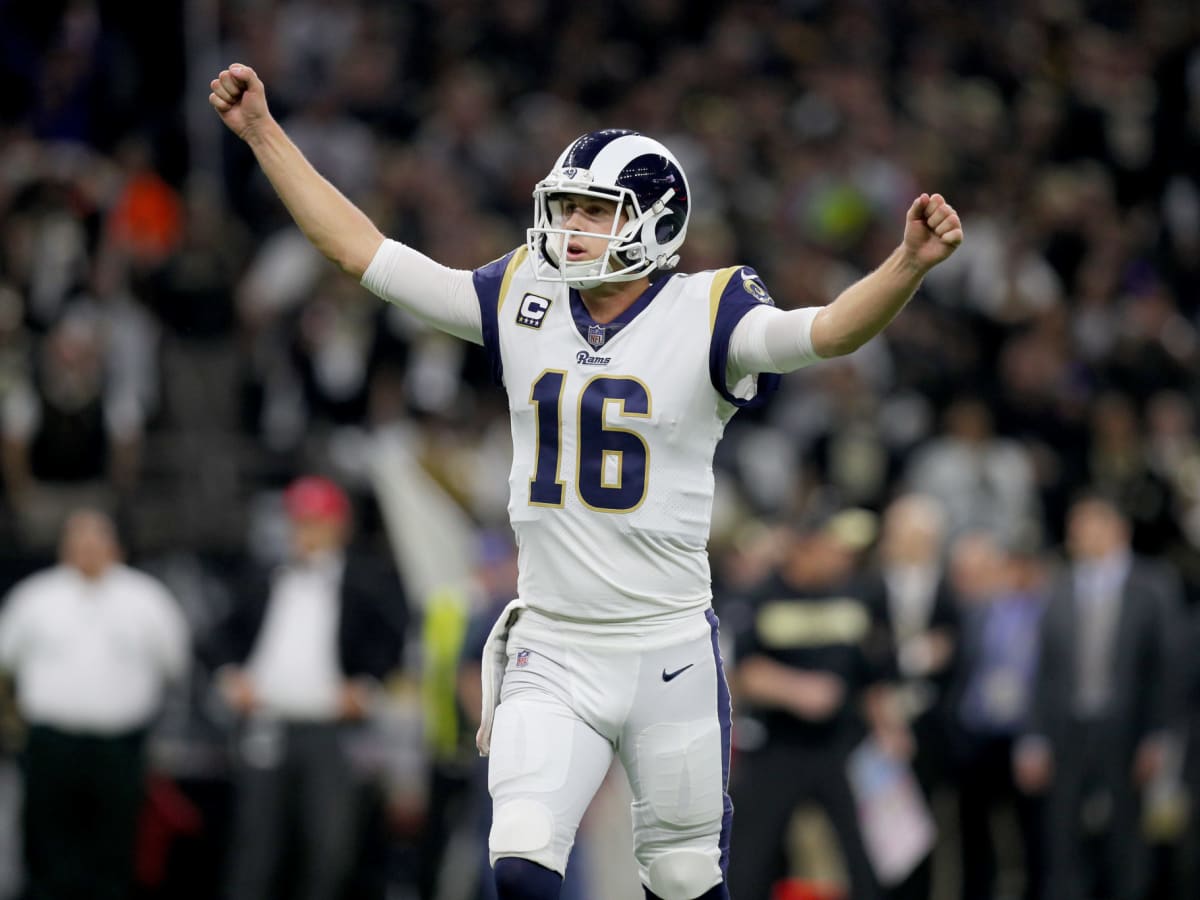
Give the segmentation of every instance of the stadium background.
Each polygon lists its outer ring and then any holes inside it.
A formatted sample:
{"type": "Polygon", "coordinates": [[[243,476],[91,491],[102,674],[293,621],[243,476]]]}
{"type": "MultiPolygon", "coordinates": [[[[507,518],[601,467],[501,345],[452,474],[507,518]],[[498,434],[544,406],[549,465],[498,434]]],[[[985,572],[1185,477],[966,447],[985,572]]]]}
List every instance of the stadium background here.
{"type": "MultiPolygon", "coordinates": [[[[720,2],[716,0],[552,4],[542,0],[387,2],[115,2],[0,3],[0,420],[4,442],[0,588],[49,561],[62,510],[93,501],[115,510],[135,561],[168,581],[200,636],[231,602],[227,575],[247,559],[279,552],[281,487],[303,471],[332,473],[354,490],[363,538],[398,560],[418,609],[470,570],[479,534],[503,532],[508,435],[503,398],[489,386],[482,350],[446,340],[367,296],[304,245],[245,148],[228,135],[207,105],[208,79],[233,59],[256,66],[276,115],[315,165],[391,234],[451,266],[473,268],[519,244],[530,213],[530,189],[568,140],[589,129],[616,125],[650,132],[675,150],[690,176],[695,207],[682,270],[753,264],[781,306],[821,305],[890,249],[914,193],[941,190],[963,214],[968,240],[883,337],[849,358],[789,377],[769,407],[734,419],[717,459],[720,486],[713,545],[718,595],[758,527],[845,505],[878,511],[902,484],[943,491],[933,459],[966,432],[1008,460],[970,502],[953,496],[952,528],[991,527],[1010,545],[1054,554],[1068,497],[1089,485],[1120,497],[1134,520],[1136,548],[1179,567],[1191,608],[1200,593],[1200,339],[1200,10],[1180,2],[720,2]],[[28,407],[58,392],[102,403],[106,427],[30,443],[28,407]],[[421,531],[451,536],[422,545],[421,531]]],[[[425,764],[460,739],[445,732],[446,696],[428,684],[430,630],[417,628],[389,721],[389,877],[400,897],[419,866],[425,764]]],[[[188,691],[173,700],[161,727],[159,760],[183,781],[219,783],[221,741],[199,665],[188,691]]],[[[219,843],[219,818],[171,864],[211,872],[219,843]]],[[[20,723],[8,716],[8,760],[20,741],[20,723]]],[[[219,786],[196,801],[220,812],[219,786]]],[[[4,796],[11,811],[16,783],[9,765],[4,796]]]]}

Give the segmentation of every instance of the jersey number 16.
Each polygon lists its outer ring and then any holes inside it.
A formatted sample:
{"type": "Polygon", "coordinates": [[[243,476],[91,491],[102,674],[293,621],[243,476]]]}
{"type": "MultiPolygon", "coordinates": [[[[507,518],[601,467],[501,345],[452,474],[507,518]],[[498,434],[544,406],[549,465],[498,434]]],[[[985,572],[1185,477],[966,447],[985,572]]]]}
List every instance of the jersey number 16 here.
{"type": "MultiPolygon", "coordinates": [[[[576,468],[576,492],[585,506],[596,511],[621,513],[638,509],[646,496],[649,449],[644,439],[634,431],[610,425],[606,422],[609,404],[616,404],[618,417],[650,418],[651,402],[648,387],[631,376],[594,376],[580,390],[576,419],[578,430],[576,468]]],[[[560,477],[562,405],[566,371],[546,369],[539,375],[532,388],[529,402],[535,407],[537,422],[536,469],[530,481],[529,503],[536,506],[562,507],[564,498],[564,483],[560,477]]]]}

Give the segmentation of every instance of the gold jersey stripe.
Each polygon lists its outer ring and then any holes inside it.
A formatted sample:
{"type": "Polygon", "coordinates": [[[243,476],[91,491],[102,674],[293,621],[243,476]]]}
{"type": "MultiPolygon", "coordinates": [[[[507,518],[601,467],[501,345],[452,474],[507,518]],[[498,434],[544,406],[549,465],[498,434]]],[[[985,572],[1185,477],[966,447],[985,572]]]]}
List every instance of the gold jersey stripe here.
{"type": "Polygon", "coordinates": [[[528,247],[522,246],[515,251],[505,270],[498,296],[497,309],[497,317],[505,301],[512,278],[514,274],[524,262],[528,253],[528,247]]]}
{"type": "Polygon", "coordinates": [[[714,328],[721,297],[733,275],[741,266],[734,266],[718,270],[714,276],[710,290],[710,302],[709,321],[710,333],[714,328]]]}

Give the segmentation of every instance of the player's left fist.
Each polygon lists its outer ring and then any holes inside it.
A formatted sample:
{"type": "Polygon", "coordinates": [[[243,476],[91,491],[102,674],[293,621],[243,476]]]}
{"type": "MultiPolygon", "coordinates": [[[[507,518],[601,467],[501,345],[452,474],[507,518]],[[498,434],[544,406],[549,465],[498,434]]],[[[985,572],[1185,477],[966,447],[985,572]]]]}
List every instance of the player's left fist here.
{"type": "Polygon", "coordinates": [[[908,211],[903,242],[905,250],[914,264],[924,271],[929,269],[948,258],[963,241],[963,227],[957,211],[939,194],[923,194],[914,200],[908,211]]]}

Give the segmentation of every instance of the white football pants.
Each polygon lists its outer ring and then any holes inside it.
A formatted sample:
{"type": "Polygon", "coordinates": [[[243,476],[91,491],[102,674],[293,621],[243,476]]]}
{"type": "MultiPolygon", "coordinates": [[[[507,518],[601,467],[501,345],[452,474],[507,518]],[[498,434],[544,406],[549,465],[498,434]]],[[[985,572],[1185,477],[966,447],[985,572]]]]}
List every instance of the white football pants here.
{"type": "MultiPolygon", "coordinates": [[[[707,634],[670,645],[639,651],[602,650],[549,639],[543,628],[523,627],[524,617],[513,626],[507,644],[507,660],[492,734],[488,780],[495,813],[489,843],[491,862],[506,856],[522,857],[562,873],[581,818],[617,754],[626,770],[634,798],[632,806],[634,848],[641,881],[662,897],[681,879],[696,896],[723,880],[732,810],[726,794],[729,752],[730,702],[716,638],[717,619],[711,610],[699,614],[708,620],[707,634]]],[[[697,634],[695,627],[680,630],[697,634]]]]}

